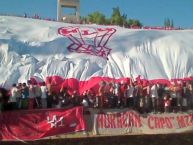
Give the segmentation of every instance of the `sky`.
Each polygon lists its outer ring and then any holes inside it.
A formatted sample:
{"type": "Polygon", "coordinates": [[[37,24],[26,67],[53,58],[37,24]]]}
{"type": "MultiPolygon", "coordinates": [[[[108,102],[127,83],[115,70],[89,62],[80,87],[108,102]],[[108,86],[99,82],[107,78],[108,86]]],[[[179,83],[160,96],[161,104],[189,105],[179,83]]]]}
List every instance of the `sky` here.
{"type": "MultiPolygon", "coordinates": [[[[137,19],[141,21],[144,26],[163,26],[165,18],[169,18],[172,19],[175,27],[189,28],[193,28],[193,0],[80,0],[80,15],[85,16],[93,12],[98,11],[102,13],[107,17],[110,17],[112,12],[112,8],[119,7],[122,14],[126,14],[128,18],[137,19]]],[[[57,11],[57,0],[0,0],[0,14],[21,15],[25,13],[30,16],[32,16],[36,13],[44,18],[51,18],[56,19],[57,11]]],[[[72,10],[64,10],[63,13],[67,12],[71,13],[72,10]]]]}

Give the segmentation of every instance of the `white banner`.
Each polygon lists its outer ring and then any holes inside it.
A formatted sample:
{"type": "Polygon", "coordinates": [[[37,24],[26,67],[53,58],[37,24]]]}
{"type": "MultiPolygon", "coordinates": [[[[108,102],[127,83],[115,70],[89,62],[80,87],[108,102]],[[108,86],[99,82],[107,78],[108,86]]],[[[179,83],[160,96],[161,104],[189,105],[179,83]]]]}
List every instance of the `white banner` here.
{"type": "Polygon", "coordinates": [[[130,110],[116,110],[112,111],[106,111],[103,113],[98,114],[93,112],[94,118],[94,133],[96,134],[103,135],[101,134],[110,135],[131,134],[163,134],[174,133],[189,132],[193,131],[193,113],[169,113],[155,114],[141,115],[134,111],[130,110]]]}

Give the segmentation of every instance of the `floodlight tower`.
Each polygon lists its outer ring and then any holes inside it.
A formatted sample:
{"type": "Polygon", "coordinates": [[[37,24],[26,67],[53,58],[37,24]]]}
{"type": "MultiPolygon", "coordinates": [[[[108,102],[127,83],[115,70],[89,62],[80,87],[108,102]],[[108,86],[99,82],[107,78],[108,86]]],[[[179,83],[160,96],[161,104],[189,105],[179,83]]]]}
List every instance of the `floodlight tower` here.
{"type": "MultiPolygon", "coordinates": [[[[75,14],[70,16],[74,16],[77,20],[78,22],[80,18],[80,1],[78,0],[57,0],[57,21],[62,21],[64,17],[62,15],[62,9],[65,8],[71,8],[75,9],[75,14]]],[[[66,16],[68,16],[67,14],[66,16]]]]}

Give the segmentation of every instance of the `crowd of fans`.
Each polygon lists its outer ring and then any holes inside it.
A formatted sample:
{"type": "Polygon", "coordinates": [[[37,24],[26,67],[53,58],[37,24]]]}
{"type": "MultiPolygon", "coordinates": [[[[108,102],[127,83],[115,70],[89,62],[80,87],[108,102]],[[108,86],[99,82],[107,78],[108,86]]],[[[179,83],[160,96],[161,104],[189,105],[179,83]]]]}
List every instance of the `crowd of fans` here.
{"type": "Polygon", "coordinates": [[[0,110],[6,111],[7,110],[29,109],[52,108],[64,108],[78,106],[82,105],[87,108],[98,108],[101,110],[105,108],[128,108],[133,109],[142,113],[147,113],[152,112],[156,113],[160,112],[176,112],[189,110],[193,108],[193,90],[191,81],[181,81],[173,82],[172,81],[170,85],[166,85],[158,83],[152,83],[148,82],[145,84],[130,80],[126,82],[109,82],[101,81],[97,90],[90,89],[85,91],[81,94],[76,90],[72,91],[72,93],[69,93],[68,86],[62,86],[58,94],[53,91],[51,83],[47,83],[43,82],[41,85],[33,84],[29,80],[26,85],[26,83],[22,83],[14,84],[9,92],[4,89],[0,89],[0,110]]]}

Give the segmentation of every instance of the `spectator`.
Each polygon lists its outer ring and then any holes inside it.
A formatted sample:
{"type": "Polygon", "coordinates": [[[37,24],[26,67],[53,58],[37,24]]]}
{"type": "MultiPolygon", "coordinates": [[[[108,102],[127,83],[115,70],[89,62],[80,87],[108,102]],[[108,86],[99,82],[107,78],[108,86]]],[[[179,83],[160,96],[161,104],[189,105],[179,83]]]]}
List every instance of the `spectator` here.
{"type": "Polygon", "coordinates": [[[143,112],[148,113],[150,112],[151,107],[150,103],[151,104],[150,92],[151,84],[149,83],[145,85],[148,85],[144,87],[143,86],[143,90],[144,102],[144,108],[143,112]]]}
{"type": "Polygon", "coordinates": [[[130,85],[127,86],[126,95],[127,97],[126,102],[126,106],[128,106],[130,108],[134,108],[134,90],[135,88],[133,82],[130,82],[130,85]]]}
{"type": "Polygon", "coordinates": [[[79,97],[77,91],[73,91],[73,93],[71,97],[71,102],[73,106],[79,106],[80,104],[80,99],[79,101],[80,97],[80,95],[79,97]]]}
{"type": "Polygon", "coordinates": [[[0,92],[0,115],[1,113],[3,109],[2,110],[3,106],[3,95],[1,91],[0,92]]]}
{"type": "Polygon", "coordinates": [[[28,107],[29,91],[29,89],[27,85],[25,84],[27,83],[23,83],[22,86],[22,92],[21,105],[21,109],[27,109],[28,107]]]}
{"type": "Polygon", "coordinates": [[[29,93],[28,106],[28,108],[29,110],[34,109],[35,95],[35,89],[32,83],[30,82],[32,81],[28,81],[29,93]]]}
{"type": "Polygon", "coordinates": [[[186,83],[187,92],[188,96],[187,94],[188,109],[192,109],[193,105],[193,89],[192,85],[188,80],[186,83]]]}
{"type": "Polygon", "coordinates": [[[41,89],[39,85],[35,84],[34,86],[35,96],[35,107],[40,108],[41,108],[41,99],[42,93],[41,89]]]}
{"type": "Polygon", "coordinates": [[[157,88],[158,96],[157,105],[158,109],[157,107],[158,111],[162,112],[163,110],[164,112],[164,104],[163,106],[164,103],[163,102],[164,98],[163,100],[164,96],[164,92],[165,93],[164,89],[164,85],[160,84],[157,84],[157,88]]]}
{"type": "Polygon", "coordinates": [[[3,88],[0,88],[0,114],[2,110],[3,111],[10,109],[9,110],[11,109],[7,107],[9,107],[8,101],[10,97],[7,90],[3,88]]]}
{"type": "Polygon", "coordinates": [[[87,108],[88,106],[89,108],[89,100],[87,95],[87,91],[84,91],[83,94],[83,99],[81,103],[83,106],[87,108]]]}
{"type": "Polygon", "coordinates": [[[117,101],[117,97],[115,95],[115,88],[113,82],[111,82],[110,81],[109,86],[108,98],[109,106],[108,107],[112,108],[116,107],[117,101]]]}
{"type": "Polygon", "coordinates": [[[59,102],[61,107],[66,107],[70,105],[70,96],[68,92],[67,93],[67,88],[62,87],[64,88],[61,90],[60,89],[60,93],[59,102]]]}
{"type": "Polygon", "coordinates": [[[17,106],[17,101],[18,91],[18,87],[17,89],[16,84],[13,84],[11,90],[11,95],[9,99],[10,108],[11,110],[15,110],[18,109],[17,106]]]}
{"type": "Polygon", "coordinates": [[[101,80],[100,85],[98,92],[98,104],[100,109],[102,110],[103,106],[104,108],[104,104],[105,90],[106,84],[103,80],[102,82],[101,80]]]}
{"type": "Polygon", "coordinates": [[[126,89],[127,91],[127,84],[125,82],[121,81],[120,90],[120,96],[119,101],[120,99],[120,107],[124,107],[125,106],[126,108],[127,104],[126,101],[127,103],[126,89]]]}
{"type": "Polygon", "coordinates": [[[47,97],[47,107],[50,108],[52,107],[53,93],[53,91],[51,83],[51,79],[48,79],[47,86],[47,92],[48,90],[47,97]]]}
{"type": "Polygon", "coordinates": [[[166,113],[170,112],[171,102],[172,97],[171,99],[169,95],[169,94],[166,93],[164,96],[164,112],[166,113]]]}
{"type": "Polygon", "coordinates": [[[158,91],[157,84],[153,84],[151,87],[150,92],[151,101],[154,114],[157,110],[158,106],[157,105],[158,95],[158,91]]]}
{"type": "Polygon", "coordinates": [[[22,101],[22,83],[18,83],[17,88],[17,98],[16,96],[17,104],[17,108],[20,109],[21,109],[22,101]]]}
{"type": "Polygon", "coordinates": [[[46,107],[47,109],[47,90],[45,82],[43,82],[41,88],[40,86],[41,92],[41,107],[45,109],[46,107]]]}
{"type": "Polygon", "coordinates": [[[178,81],[177,89],[176,93],[177,103],[177,109],[178,111],[182,111],[182,82],[180,81],[178,81]]]}
{"type": "Polygon", "coordinates": [[[170,88],[170,95],[172,100],[171,101],[171,105],[173,113],[174,112],[176,111],[177,103],[177,89],[178,89],[175,83],[173,82],[172,81],[170,88]]]}
{"type": "Polygon", "coordinates": [[[183,83],[182,94],[182,105],[183,107],[182,108],[184,111],[188,109],[189,109],[188,105],[188,101],[191,99],[189,99],[191,95],[191,92],[189,88],[189,83],[185,82],[183,83]]]}
{"type": "Polygon", "coordinates": [[[87,92],[87,94],[89,101],[89,107],[96,107],[96,96],[90,88],[87,92]]]}

